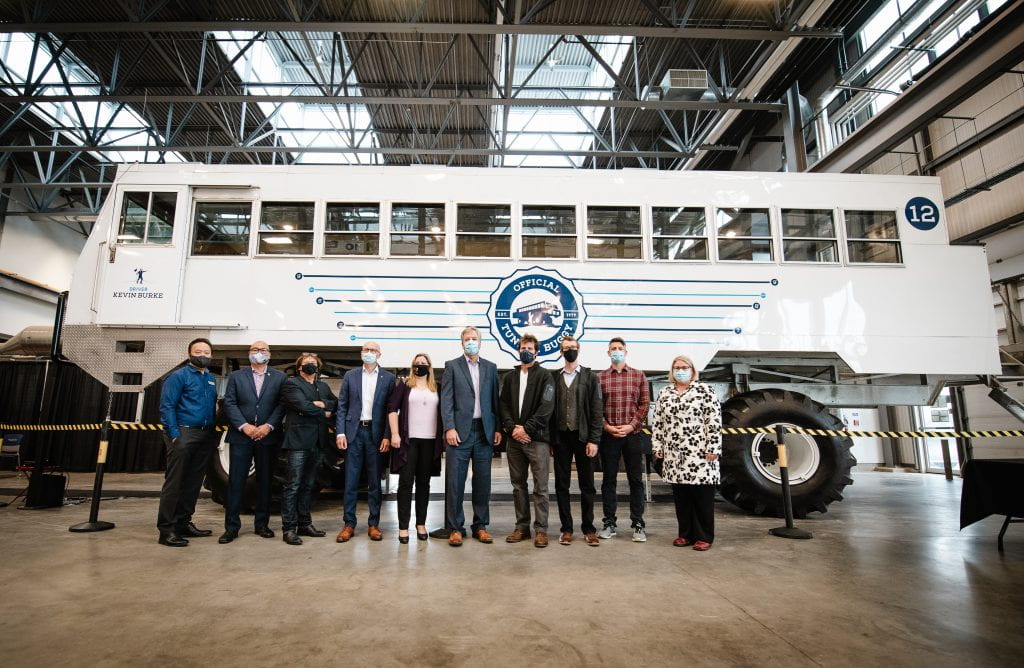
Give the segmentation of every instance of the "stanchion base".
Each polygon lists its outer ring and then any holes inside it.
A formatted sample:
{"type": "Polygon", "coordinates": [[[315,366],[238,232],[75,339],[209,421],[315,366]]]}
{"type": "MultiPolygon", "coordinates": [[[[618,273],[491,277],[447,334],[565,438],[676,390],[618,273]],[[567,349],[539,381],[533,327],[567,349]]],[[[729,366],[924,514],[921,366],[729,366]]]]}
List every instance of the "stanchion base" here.
{"type": "Polygon", "coordinates": [[[811,532],[795,527],[784,527],[786,526],[769,529],[769,534],[780,537],[792,539],[811,539],[812,535],[811,532]]]}
{"type": "Polygon", "coordinates": [[[95,532],[109,530],[115,528],[115,524],[111,522],[101,521],[94,522],[85,522],[69,527],[69,532],[95,532]]]}
{"type": "Polygon", "coordinates": [[[429,536],[432,538],[447,540],[450,538],[451,530],[445,527],[442,527],[429,532],[429,536]]]}

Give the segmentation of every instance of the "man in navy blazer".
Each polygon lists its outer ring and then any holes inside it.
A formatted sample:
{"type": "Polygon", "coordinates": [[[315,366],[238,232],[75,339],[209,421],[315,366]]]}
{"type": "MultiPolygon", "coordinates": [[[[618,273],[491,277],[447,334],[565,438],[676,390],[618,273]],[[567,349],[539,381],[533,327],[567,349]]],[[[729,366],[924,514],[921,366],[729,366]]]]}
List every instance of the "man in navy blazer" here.
{"type": "Polygon", "coordinates": [[[230,455],[228,500],[225,509],[225,531],[218,541],[222,544],[230,543],[236,538],[241,527],[240,509],[250,467],[255,457],[258,491],[255,512],[255,533],[265,538],[274,538],[274,533],[269,527],[269,513],[272,475],[281,436],[283,409],[279,401],[280,391],[286,377],[283,372],[268,366],[270,355],[269,345],[264,341],[254,341],[249,348],[250,367],[233,372],[229,377],[224,399],[224,411],[230,423],[226,436],[230,455]]]}
{"type": "Polygon", "coordinates": [[[381,499],[379,453],[388,452],[390,443],[390,428],[387,416],[388,401],[395,385],[395,375],[379,367],[381,355],[379,343],[368,341],[363,344],[361,352],[362,366],[347,372],[342,380],[336,419],[336,443],[339,450],[347,450],[344,497],[344,526],[337,536],[337,542],[346,542],[352,538],[356,524],[357,488],[361,471],[365,467],[367,476],[369,513],[368,520],[368,535],[373,540],[379,541],[383,538],[379,526],[381,499]]]}
{"type": "Polygon", "coordinates": [[[446,362],[441,385],[440,406],[447,448],[446,461],[446,522],[450,530],[449,545],[460,546],[465,535],[463,501],[470,460],[473,464],[472,503],[474,514],[472,526],[473,537],[484,543],[492,543],[493,539],[486,528],[489,523],[489,509],[493,447],[501,442],[498,417],[499,395],[496,364],[479,357],[480,332],[471,326],[462,330],[461,339],[464,355],[446,362]]]}

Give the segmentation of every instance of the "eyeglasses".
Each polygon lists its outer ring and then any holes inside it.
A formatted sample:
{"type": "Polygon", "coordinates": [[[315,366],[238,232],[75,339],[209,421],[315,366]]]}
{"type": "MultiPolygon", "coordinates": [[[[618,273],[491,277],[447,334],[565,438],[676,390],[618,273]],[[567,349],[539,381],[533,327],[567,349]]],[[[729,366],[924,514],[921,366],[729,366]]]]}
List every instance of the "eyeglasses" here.
{"type": "Polygon", "coordinates": [[[262,352],[264,353],[268,353],[270,352],[269,348],[251,348],[250,347],[249,352],[254,353],[262,352]]]}

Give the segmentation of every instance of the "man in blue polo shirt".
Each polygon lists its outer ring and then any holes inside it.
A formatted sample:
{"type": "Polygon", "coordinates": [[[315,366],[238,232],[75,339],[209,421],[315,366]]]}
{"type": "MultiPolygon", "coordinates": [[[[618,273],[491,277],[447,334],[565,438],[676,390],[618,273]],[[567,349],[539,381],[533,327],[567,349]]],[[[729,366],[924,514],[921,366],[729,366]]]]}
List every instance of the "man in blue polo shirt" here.
{"type": "Polygon", "coordinates": [[[198,496],[211,455],[216,447],[218,439],[215,427],[215,415],[217,395],[215,379],[208,369],[212,359],[212,346],[209,340],[199,337],[188,345],[189,363],[170,374],[163,384],[160,403],[160,412],[164,441],[167,453],[165,479],[161,492],[157,525],[160,535],[159,544],[175,547],[184,547],[188,545],[187,537],[200,537],[212,535],[212,530],[199,530],[191,520],[198,496]]]}

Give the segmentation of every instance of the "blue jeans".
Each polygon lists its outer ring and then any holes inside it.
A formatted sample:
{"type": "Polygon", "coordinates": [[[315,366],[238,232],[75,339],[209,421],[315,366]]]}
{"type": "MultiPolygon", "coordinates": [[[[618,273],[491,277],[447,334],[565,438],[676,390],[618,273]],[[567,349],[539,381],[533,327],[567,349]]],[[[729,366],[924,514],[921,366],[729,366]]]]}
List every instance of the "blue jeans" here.
{"type": "Polygon", "coordinates": [[[250,467],[254,458],[256,463],[255,475],[258,486],[255,509],[254,525],[256,529],[269,527],[272,475],[277,453],[277,445],[268,445],[250,441],[245,443],[228,444],[230,458],[228,499],[225,510],[225,530],[237,532],[241,529],[240,512],[250,467]]]}
{"type": "Polygon", "coordinates": [[[484,528],[489,524],[489,504],[491,488],[491,468],[493,456],[492,440],[483,433],[482,421],[474,419],[470,437],[455,447],[446,447],[446,492],[447,498],[446,517],[449,530],[458,530],[466,536],[463,504],[465,487],[470,461],[473,465],[472,492],[473,522],[470,528],[474,531],[484,528]]]}
{"type": "Polygon", "coordinates": [[[292,531],[311,525],[310,504],[311,490],[316,478],[316,472],[323,455],[318,448],[309,450],[288,450],[289,474],[288,481],[283,493],[281,506],[282,528],[284,532],[292,531]]]}
{"type": "Polygon", "coordinates": [[[356,524],[356,512],[359,477],[365,465],[367,477],[369,514],[367,522],[369,526],[378,526],[380,518],[381,498],[379,445],[372,442],[371,428],[360,426],[353,442],[349,443],[345,463],[344,524],[354,528],[356,524]]]}

